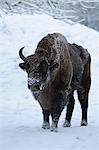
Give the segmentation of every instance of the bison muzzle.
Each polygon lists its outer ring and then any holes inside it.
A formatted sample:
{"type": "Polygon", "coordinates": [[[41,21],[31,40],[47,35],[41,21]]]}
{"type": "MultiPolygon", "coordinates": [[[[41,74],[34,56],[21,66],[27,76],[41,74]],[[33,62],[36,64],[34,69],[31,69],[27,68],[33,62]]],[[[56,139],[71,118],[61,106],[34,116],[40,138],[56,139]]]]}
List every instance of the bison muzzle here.
{"type": "Polygon", "coordinates": [[[69,127],[71,124],[71,119],[75,101],[74,98],[74,91],[76,90],[78,95],[79,103],[80,101],[82,111],[82,115],[81,126],[86,126],[87,124],[87,116],[88,102],[88,98],[90,87],[91,82],[90,71],[90,64],[91,60],[90,55],[87,50],[80,46],[76,44],[71,44],[67,42],[66,38],[62,35],[58,33],[52,33],[54,34],[49,34],[42,39],[41,40],[38,44],[34,54],[27,57],[24,56],[22,52],[24,48],[24,47],[21,48],[19,52],[19,56],[23,61],[24,62],[19,64],[20,67],[27,72],[28,76],[28,87],[31,91],[35,98],[39,103],[42,109],[43,115],[43,123],[42,128],[47,129],[51,128],[49,129],[52,131],[57,131],[57,129],[59,118],[65,106],[67,106],[65,122],[64,121],[63,127],[69,127]],[[50,114],[52,118],[52,124],[50,128],[50,125],[49,118],[50,114]]]}

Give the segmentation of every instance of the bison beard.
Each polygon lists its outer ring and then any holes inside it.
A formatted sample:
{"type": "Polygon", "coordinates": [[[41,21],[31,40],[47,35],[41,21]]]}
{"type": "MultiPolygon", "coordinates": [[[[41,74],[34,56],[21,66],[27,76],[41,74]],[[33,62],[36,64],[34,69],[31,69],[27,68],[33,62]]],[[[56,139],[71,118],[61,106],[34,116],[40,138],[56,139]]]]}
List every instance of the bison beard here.
{"type": "Polygon", "coordinates": [[[74,97],[73,95],[75,90],[77,90],[78,96],[78,98],[80,102],[82,110],[82,116],[81,125],[87,125],[87,118],[88,100],[88,96],[90,88],[91,81],[90,74],[90,55],[87,50],[80,46],[75,44],[72,44],[68,43],[64,36],[58,33],[52,33],[54,34],[49,34],[41,40],[38,44],[34,54],[27,57],[25,57],[22,53],[22,51],[24,47],[20,49],[19,54],[20,58],[25,62],[19,64],[20,67],[27,72],[28,76],[28,87],[31,91],[35,98],[39,103],[42,109],[43,115],[43,123],[42,128],[47,129],[51,128],[49,129],[52,131],[57,131],[57,129],[59,118],[65,106],[67,106],[67,109],[65,121],[63,125],[63,127],[69,127],[71,124],[71,120],[72,114],[74,107],[74,97]],[[50,114],[52,118],[52,124],[50,128],[50,125],[49,118],[50,114]]]}

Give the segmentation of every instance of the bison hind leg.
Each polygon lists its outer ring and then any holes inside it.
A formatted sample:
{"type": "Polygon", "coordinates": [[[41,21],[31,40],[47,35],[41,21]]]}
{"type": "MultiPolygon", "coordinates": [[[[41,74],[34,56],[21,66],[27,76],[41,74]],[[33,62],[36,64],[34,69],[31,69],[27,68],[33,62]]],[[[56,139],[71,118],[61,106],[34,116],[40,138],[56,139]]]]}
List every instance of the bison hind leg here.
{"type": "Polygon", "coordinates": [[[87,124],[88,124],[86,120],[82,120],[81,122],[81,126],[87,126],[87,124]]]}

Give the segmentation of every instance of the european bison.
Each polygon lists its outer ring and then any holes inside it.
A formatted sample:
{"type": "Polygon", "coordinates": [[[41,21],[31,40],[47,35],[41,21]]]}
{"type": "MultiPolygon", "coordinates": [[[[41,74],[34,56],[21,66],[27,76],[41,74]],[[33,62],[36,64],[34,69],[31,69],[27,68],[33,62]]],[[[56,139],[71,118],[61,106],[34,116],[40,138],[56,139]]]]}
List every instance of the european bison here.
{"type": "Polygon", "coordinates": [[[27,72],[28,76],[28,87],[31,91],[35,98],[39,103],[42,109],[43,113],[43,123],[42,128],[47,129],[51,128],[49,129],[52,131],[57,131],[58,122],[62,111],[67,104],[67,106],[66,117],[64,122],[63,127],[69,127],[71,124],[71,120],[72,114],[74,107],[74,91],[77,90],[78,98],[81,105],[82,113],[81,127],[82,126],[86,126],[87,124],[87,116],[88,100],[88,96],[90,88],[91,81],[90,72],[90,64],[91,60],[90,55],[87,50],[82,47],[75,44],[71,44],[67,42],[66,38],[62,35],[58,33],[52,33],[54,34],[49,34],[42,39],[38,44],[34,54],[27,57],[25,57],[22,53],[22,51],[24,47],[20,49],[19,54],[20,58],[25,62],[19,64],[20,67],[27,72]],[[52,124],[50,128],[49,118],[50,114],[52,118],[52,124]]]}

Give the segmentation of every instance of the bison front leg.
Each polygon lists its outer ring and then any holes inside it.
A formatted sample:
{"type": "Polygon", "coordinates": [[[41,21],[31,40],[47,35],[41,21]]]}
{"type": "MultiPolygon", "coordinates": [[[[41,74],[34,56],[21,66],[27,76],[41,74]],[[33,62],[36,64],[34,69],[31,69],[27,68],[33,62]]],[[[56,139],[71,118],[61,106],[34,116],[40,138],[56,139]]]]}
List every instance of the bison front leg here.
{"type": "Polygon", "coordinates": [[[50,128],[49,117],[50,114],[48,110],[41,109],[43,110],[43,121],[42,128],[45,129],[49,129],[50,128]]]}
{"type": "MultiPolygon", "coordinates": [[[[64,108],[64,107],[59,108],[58,106],[57,111],[55,107],[55,110],[51,112],[52,121],[52,125],[51,126],[50,131],[55,132],[57,132],[58,124],[59,119],[62,111],[64,108]]],[[[61,106],[61,105],[60,104],[60,106],[61,106]]]]}
{"type": "Polygon", "coordinates": [[[56,114],[52,114],[51,117],[52,115],[52,124],[50,128],[50,131],[55,132],[57,132],[58,123],[60,115],[56,114]]]}

